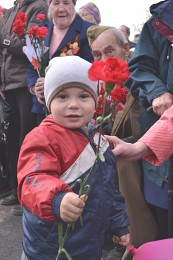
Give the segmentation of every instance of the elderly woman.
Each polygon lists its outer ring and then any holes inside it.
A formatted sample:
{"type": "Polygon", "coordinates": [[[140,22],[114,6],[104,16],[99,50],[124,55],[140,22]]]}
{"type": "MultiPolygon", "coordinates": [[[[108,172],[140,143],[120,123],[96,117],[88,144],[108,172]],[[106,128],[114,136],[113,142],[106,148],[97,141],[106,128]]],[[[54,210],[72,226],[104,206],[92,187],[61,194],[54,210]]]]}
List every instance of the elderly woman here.
{"type": "Polygon", "coordinates": [[[79,12],[78,12],[82,19],[88,22],[90,22],[96,24],[100,24],[101,20],[101,17],[99,9],[94,3],[90,2],[82,6],[79,10],[79,12]]]}
{"type": "MultiPolygon", "coordinates": [[[[49,47],[48,51],[44,54],[48,65],[49,60],[55,57],[59,56],[72,55],[76,55],[90,62],[94,61],[93,60],[86,33],[87,30],[92,24],[85,21],[76,13],[75,8],[76,0],[58,0],[49,0],[48,3],[49,7],[48,12],[48,16],[50,21],[46,21],[43,25],[47,27],[49,32],[45,39],[45,46],[49,47]]],[[[37,72],[31,66],[28,72],[28,85],[30,92],[34,95],[32,112],[37,114],[37,124],[39,124],[45,116],[45,113],[43,108],[44,100],[44,78],[38,78],[37,72]]]]}

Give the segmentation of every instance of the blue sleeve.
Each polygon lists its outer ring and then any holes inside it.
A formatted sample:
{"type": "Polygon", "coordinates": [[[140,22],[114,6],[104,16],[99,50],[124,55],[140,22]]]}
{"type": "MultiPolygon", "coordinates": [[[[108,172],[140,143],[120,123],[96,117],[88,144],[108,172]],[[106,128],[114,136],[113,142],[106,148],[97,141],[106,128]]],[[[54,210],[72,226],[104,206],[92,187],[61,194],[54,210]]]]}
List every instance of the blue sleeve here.
{"type": "Polygon", "coordinates": [[[118,186],[115,193],[115,198],[113,202],[110,218],[109,230],[112,235],[116,235],[120,237],[121,236],[126,234],[129,233],[128,226],[130,225],[128,216],[126,211],[126,207],[124,199],[121,194],[118,188],[118,186]]]}
{"type": "Polygon", "coordinates": [[[60,205],[62,200],[66,193],[67,194],[66,192],[65,192],[61,192],[57,194],[54,198],[52,204],[52,211],[54,215],[55,216],[59,219],[61,219],[60,214],[60,205]]]}
{"type": "Polygon", "coordinates": [[[37,81],[38,77],[37,71],[34,69],[32,64],[29,64],[27,72],[27,84],[28,88],[29,88],[34,85],[35,85],[36,81],[37,81]]]}
{"type": "Polygon", "coordinates": [[[126,82],[126,86],[131,90],[132,95],[136,97],[145,108],[151,105],[153,100],[159,96],[164,93],[169,92],[165,82],[165,76],[166,72],[163,67],[163,59],[164,63],[165,70],[168,65],[166,60],[167,50],[167,46],[165,45],[165,41],[164,37],[160,34],[153,28],[152,24],[154,17],[144,24],[144,25],[134,52],[130,60],[129,59],[130,79],[126,82]],[[162,77],[161,72],[163,75],[162,77]]]}

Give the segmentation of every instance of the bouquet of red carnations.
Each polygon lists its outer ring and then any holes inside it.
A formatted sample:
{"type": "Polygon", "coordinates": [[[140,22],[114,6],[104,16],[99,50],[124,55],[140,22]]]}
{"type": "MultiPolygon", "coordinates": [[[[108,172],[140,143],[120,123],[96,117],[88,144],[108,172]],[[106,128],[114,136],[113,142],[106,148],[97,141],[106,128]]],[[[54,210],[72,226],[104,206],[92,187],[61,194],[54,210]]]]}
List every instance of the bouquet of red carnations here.
{"type": "MultiPolygon", "coordinates": [[[[13,24],[13,31],[16,36],[24,36],[25,42],[27,44],[23,47],[23,51],[26,55],[31,63],[33,64],[35,70],[36,69],[40,78],[45,76],[46,61],[44,55],[44,54],[48,49],[49,48],[44,45],[44,39],[48,32],[47,28],[43,26],[36,25],[32,27],[29,29],[25,28],[27,27],[27,22],[28,18],[26,14],[23,12],[19,12],[17,15],[13,24]]],[[[45,18],[45,14],[39,14],[37,17],[38,23],[41,24],[45,18]]]]}

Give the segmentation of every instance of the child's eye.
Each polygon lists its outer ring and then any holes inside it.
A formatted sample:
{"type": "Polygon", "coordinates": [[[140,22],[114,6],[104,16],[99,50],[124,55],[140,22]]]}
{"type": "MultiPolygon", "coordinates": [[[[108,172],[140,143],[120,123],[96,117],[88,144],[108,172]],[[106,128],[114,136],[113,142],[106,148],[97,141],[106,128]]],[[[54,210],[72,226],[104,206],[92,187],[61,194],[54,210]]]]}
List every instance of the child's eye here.
{"type": "Polygon", "coordinates": [[[65,94],[61,94],[57,95],[57,98],[60,99],[66,99],[67,97],[67,95],[65,94]]]}
{"type": "Polygon", "coordinates": [[[88,94],[81,94],[80,97],[81,99],[85,99],[90,97],[90,95],[88,94]]]}

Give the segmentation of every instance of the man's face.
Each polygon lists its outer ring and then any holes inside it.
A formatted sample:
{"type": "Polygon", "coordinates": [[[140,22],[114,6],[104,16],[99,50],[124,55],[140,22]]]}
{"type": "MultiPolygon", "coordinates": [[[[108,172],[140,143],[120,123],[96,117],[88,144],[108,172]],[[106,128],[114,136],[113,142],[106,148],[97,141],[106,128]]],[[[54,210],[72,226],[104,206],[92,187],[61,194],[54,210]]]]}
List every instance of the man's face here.
{"type": "Polygon", "coordinates": [[[113,56],[125,61],[126,61],[128,54],[127,46],[125,45],[121,47],[117,43],[114,32],[113,33],[111,29],[108,29],[100,34],[94,41],[91,46],[92,52],[95,61],[96,60],[104,60],[108,57],[109,57],[113,56]]]}

